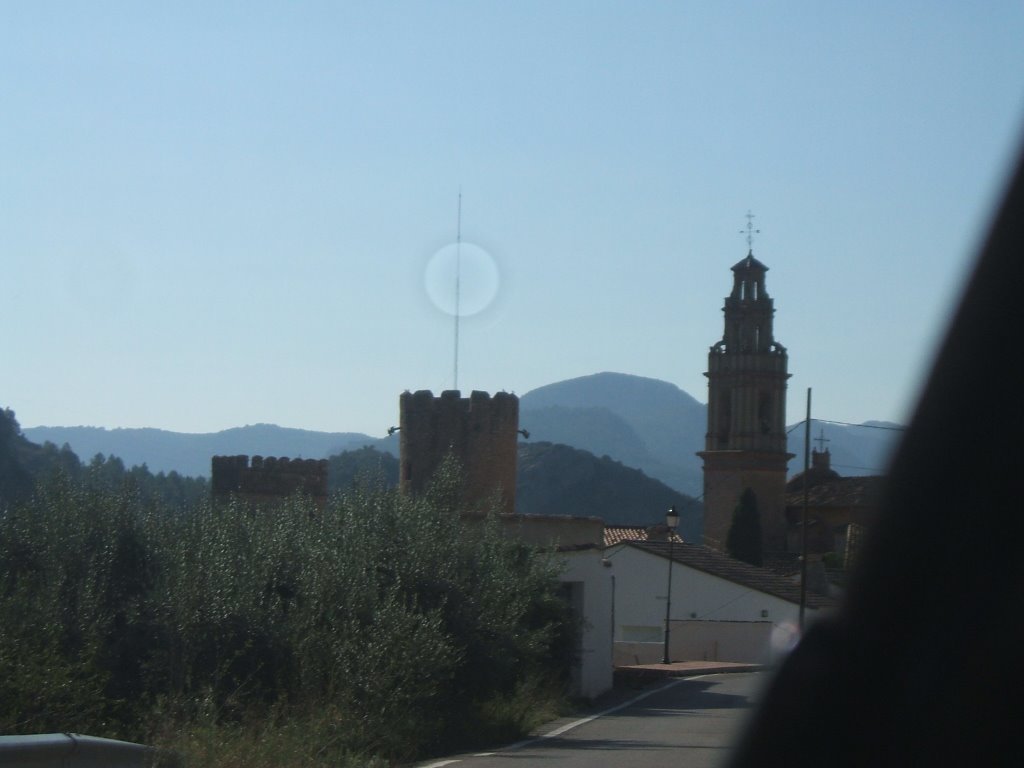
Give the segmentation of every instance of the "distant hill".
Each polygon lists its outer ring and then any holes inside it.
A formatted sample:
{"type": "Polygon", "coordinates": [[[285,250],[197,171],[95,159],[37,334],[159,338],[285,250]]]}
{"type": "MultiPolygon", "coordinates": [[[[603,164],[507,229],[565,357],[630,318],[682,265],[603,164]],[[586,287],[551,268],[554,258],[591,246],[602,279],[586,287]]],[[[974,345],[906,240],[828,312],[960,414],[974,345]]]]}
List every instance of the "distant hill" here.
{"type": "MultiPolygon", "coordinates": [[[[643,470],[649,476],[687,494],[699,497],[702,493],[702,463],[695,453],[703,449],[707,416],[706,406],[668,382],[630,375],[606,372],[559,382],[530,391],[520,398],[520,421],[534,439],[561,443],[602,455],[643,470]]],[[[812,422],[812,445],[823,429],[834,468],[843,475],[881,474],[901,435],[900,425],[872,421],[857,426],[812,422]]],[[[789,463],[789,475],[802,471],[803,429],[790,429],[787,449],[796,456],[789,463]]]]}
{"type": "Polygon", "coordinates": [[[647,476],[640,470],[628,467],[607,457],[599,458],[590,453],[564,445],[545,442],[530,442],[519,445],[516,493],[517,511],[523,514],[598,517],[610,524],[646,526],[664,522],[665,513],[673,504],[681,515],[679,533],[688,541],[700,542],[703,523],[702,506],[694,499],[647,476]]]}
{"type": "Polygon", "coordinates": [[[66,444],[59,449],[53,442],[35,443],[24,436],[13,411],[0,407],[0,510],[26,500],[43,484],[63,478],[95,491],[120,492],[129,487],[142,501],[158,501],[177,507],[189,505],[208,495],[208,484],[204,478],[186,477],[174,471],[153,473],[144,466],[126,467],[122,460],[114,456],[94,457],[84,463],[66,444]]]}
{"type": "Polygon", "coordinates": [[[695,453],[703,448],[707,407],[673,384],[658,380],[619,373],[605,372],[555,383],[531,391],[522,396],[520,403],[520,421],[536,439],[562,443],[586,450],[599,456],[606,455],[627,465],[643,469],[646,474],[690,495],[700,495],[702,486],[701,463],[695,453]]]}
{"type": "Polygon", "coordinates": [[[214,455],[255,455],[321,459],[349,450],[355,450],[368,445],[398,454],[397,437],[378,439],[359,433],[330,433],[288,428],[267,424],[258,424],[205,434],[181,433],[149,428],[111,429],[92,427],[36,427],[23,429],[25,437],[36,443],[50,442],[58,446],[66,444],[86,462],[97,454],[117,456],[128,466],[145,464],[152,472],[175,471],[185,476],[208,477],[211,470],[211,460],[214,455]]]}
{"type": "MultiPolygon", "coordinates": [[[[702,491],[701,462],[695,453],[703,448],[706,425],[706,406],[672,384],[655,379],[605,372],[550,384],[523,394],[520,400],[520,425],[531,433],[531,440],[565,444],[642,470],[648,476],[686,494],[698,497],[702,491]]],[[[208,477],[212,455],[254,455],[323,458],[368,446],[398,456],[398,437],[376,438],[360,433],[328,433],[259,424],[205,434],[186,434],[154,429],[107,429],[92,427],[38,427],[23,429],[25,437],[36,443],[66,444],[86,462],[98,453],[120,457],[127,466],[146,464],[152,472],[176,471],[185,476],[208,477]]],[[[869,421],[869,427],[814,423],[811,436],[816,439],[823,427],[834,468],[843,475],[879,474],[901,433],[869,421]]],[[[790,475],[802,470],[803,430],[798,428],[789,432],[789,450],[796,455],[789,465],[790,475]]]]}
{"type": "MultiPolygon", "coordinates": [[[[602,373],[545,386],[521,396],[520,423],[531,432],[531,440],[519,442],[518,510],[526,514],[558,514],[600,517],[610,523],[648,525],[660,521],[665,509],[674,504],[682,513],[681,532],[691,542],[699,539],[702,513],[698,499],[701,492],[700,462],[694,453],[702,447],[707,408],[673,385],[658,380],[613,373],[602,373]]],[[[174,472],[187,477],[209,477],[211,456],[238,454],[330,459],[331,489],[346,488],[358,474],[370,472],[389,485],[397,483],[398,437],[375,438],[359,433],[326,433],[260,424],[206,434],[183,434],[154,429],[106,429],[90,427],[40,427],[25,429],[20,436],[12,413],[5,439],[7,460],[0,456],[0,478],[7,488],[23,493],[30,480],[24,469],[60,461],[69,466],[77,461],[70,450],[89,463],[94,455],[116,456],[127,467],[145,465],[151,473],[174,472]],[[70,451],[56,449],[67,444],[70,451]]],[[[814,440],[824,432],[834,468],[843,475],[880,474],[901,434],[899,425],[873,421],[859,426],[817,423],[811,428],[814,440]]],[[[795,457],[790,463],[790,475],[802,471],[803,429],[791,429],[788,445],[795,457]]]]}
{"type": "MultiPolygon", "coordinates": [[[[598,517],[609,523],[644,526],[662,521],[665,511],[674,504],[681,515],[680,532],[688,541],[699,541],[702,524],[701,504],[637,470],[605,456],[600,459],[587,451],[547,442],[529,442],[518,446],[517,511],[524,514],[598,517]]],[[[153,494],[168,495],[164,484],[201,483],[188,491],[190,496],[207,493],[207,483],[177,477],[153,477],[150,471],[135,471],[147,462],[136,462],[136,469],[126,471],[124,459],[116,456],[108,442],[95,445],[95,454],[117,457],[94,461],[84,469],[70,448],[58,449],[53,441],[38,446],[22,433],[12,410],[0,410],[0,508],[28,496],[36,482],[60,468],[72,476],[82,476],[83,472],[109,489],[118,489],[129,475],[154,487],[153,494]]],[[[341,451],[328,457],[330,491],[343,491],[360,480],[380,483],[389,488],[398,484],[398,459],[390,453],[371,446],[363,447],[341,451]]],[[[233,447],[229,439],[248,434],[270,440],[281,437],[302,439],[301,430],[281,430],[263,425],[218,434],[223,440],[204,443],[215,448],[233,447]]],[[[112,430],[111,434],[151,437],[173,435],[154,430],[112,430]]],[[[286,444],[283,440],[272,444],[268,456],[286,444]]],[[[82,434],[103,436],[107,430],[85,430],[82,434]]],[[[59,437],[75,436],[73,429],[55,434],[59,437]]],[[[322,445],[333,438],[319,432],[322,445]]],[[[312,442],[302,442],[303,451],[308,451],[312,442]]]]}
{"type": "MultiPolygon", "coordinates": [[[[628,467],[607,457],[599,458],[588,452],[564,445],[533,441],[519,444],[516,490],[517,512],[530,515],[597,517],[611,524],[647,526],[664,521],[664,513],[674,504],[680,513],[680,534],[689,541],[700,542],[702,526],[702,506],[692,498],[646,476],[642,471],[628,467]]],[[[390,454],[371,447],[367,447],[333,456],[329,460],[329,483],[331,491],[344,491],[358,481],[380,482],[386,487],[397,486],[399,473],[398,460],[390,454]]]]}

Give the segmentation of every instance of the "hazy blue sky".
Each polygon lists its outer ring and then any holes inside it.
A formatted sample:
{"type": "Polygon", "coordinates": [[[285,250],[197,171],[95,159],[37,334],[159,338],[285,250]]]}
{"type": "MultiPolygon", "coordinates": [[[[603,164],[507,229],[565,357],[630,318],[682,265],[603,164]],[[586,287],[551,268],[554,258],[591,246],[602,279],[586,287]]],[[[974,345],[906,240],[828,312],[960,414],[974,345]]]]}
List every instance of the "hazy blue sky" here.
{"type": "Polygon", "coordinates": [[[463,309],[480,311],[461,320],[459,388],[524,392],[547,383],[606,370],[664,379],[706,402],[706,351],[722,334],[721,304],[731,287],[730,267],[746,254],[745,213],[756,215],[755,255],[769,266],[767,289],[776,301],[776,338],[790,349],[789,423],[802,419],[806,387],[814,387],[815,416],[845,421],[905,419],[933,348],[950,315],[1018,140],[1024,109],[1024,2],[518,2],[512,3],[172,2],[0,2],[0,264],[2,268],[0,405],[14,408],[22,425],[149,426],[197,433],[254,423],[381,434],[396,421],[401,391],[453,387],[453,329],[444,268],[456,235],[458,192],[462,188],[463,309]]]}

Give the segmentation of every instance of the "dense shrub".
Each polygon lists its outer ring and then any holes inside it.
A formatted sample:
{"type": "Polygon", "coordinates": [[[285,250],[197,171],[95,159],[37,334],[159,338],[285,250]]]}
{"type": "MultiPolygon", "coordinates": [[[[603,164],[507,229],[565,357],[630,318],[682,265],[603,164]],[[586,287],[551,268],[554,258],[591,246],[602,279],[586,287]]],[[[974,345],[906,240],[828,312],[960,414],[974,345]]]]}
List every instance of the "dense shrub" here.
{"type": "Polygon", "coordinates": [[[403,760],[525,728],[528,708],[565,680],[572,628],[567,606],[557,597],[556,564],[548,555],[502,536],[494,518],[467,524],[452,505],[458,474],[448,465],[426,497],[413,499],[383,488],[356,487],[319,509],[299,497],[261,509],[233,501],[172,510],[141,502],[137,494],[88,490],[67,480],[52,481],[29,501],[0,512],[0,733],[75,731],[105,736],[200,744],[199,733],[259,733],[253,723],[277,724],[283,732],[314,720],[330,756],[368,754],[403,760]]]}

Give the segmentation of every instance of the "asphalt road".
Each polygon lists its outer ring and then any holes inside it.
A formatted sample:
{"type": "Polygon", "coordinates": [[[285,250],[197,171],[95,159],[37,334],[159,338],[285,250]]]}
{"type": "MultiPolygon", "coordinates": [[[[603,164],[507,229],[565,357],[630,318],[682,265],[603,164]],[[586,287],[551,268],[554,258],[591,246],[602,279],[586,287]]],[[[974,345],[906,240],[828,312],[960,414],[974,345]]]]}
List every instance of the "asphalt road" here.
{"type": "Polygon", "coordinates": [[[510,768],[514,766],[540,765],[561,768],[606,768],[684,765],[688,768],[720,765],[765,680],[765,673],[729,673],[671,680],[638,695],[643,697],[620,708],[592,718],[562,723],[544,736],[493,752],[463,755],[424,763],[421,768],[510,768]]]}

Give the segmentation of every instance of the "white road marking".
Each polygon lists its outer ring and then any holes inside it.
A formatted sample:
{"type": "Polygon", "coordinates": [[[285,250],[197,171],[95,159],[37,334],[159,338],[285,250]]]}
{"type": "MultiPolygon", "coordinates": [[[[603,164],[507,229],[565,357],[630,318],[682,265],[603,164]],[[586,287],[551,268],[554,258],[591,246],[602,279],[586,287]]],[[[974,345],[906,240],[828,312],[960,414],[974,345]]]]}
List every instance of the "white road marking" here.
{"type": "Polygon", "coordinates": [[[565,733],[599,718],[612,714],[628,707],[652,695],[668,689],[687,680],[699,679],[697,676],[687,678],[676,678],[657,688],[646,692],[634,698],[603,711],[570,723],[561,726],[547,733],[534,738],[515,743],[506,747],[502,751],[519,749],[543,740],[557,737],[565,733]]]}
{"type": "MultiPolygon", "coordinates": [[[[471,757],[489,757],[499,753],[523,748],[546,739],[555,738],[576,728],[604,716],[609,715],[629,707],[650,696],[675,686],[683,682],[702,679],[711,675],[699,675],[685,678],[675,678],[661,686],[641,694],[627,701],[593,715],[563,725],[549,732],[533,738],[514,743],[494,752],[476,753],[471,757]]],[[[460,759],[448,759],[426,764],[417,768],[440,768],[460,761],[460,759]]]]}

